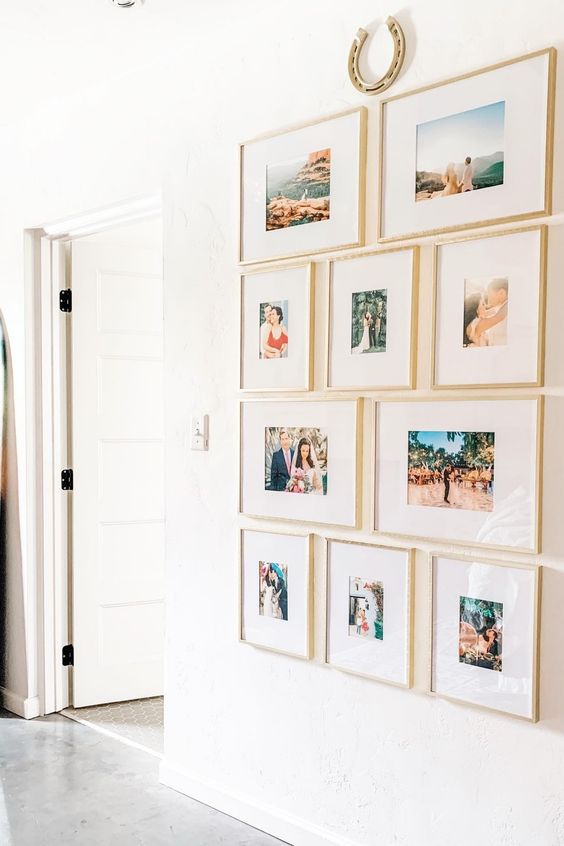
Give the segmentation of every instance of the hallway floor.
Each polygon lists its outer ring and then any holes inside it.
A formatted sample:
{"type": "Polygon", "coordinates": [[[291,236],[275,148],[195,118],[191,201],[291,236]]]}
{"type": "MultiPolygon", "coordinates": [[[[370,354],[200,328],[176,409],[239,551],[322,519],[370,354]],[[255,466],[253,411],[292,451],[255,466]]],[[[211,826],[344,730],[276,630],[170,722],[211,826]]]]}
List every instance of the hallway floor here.
{"type": "Polygon", "coordinates": [[[102,732],[121,738],[132,745],[136,745],[162,757],[164,742],[163,697],[150,698],[102,705],[78,708],[67,708],[62,713],[70,718],[94,727],[102,732]]]}
{"type": "Polygon", "coordinates": [[[0,843],[4,846],[66,846],[78,843],[82,846],[156,846],[172,844],[181,846],[280,846],[280,841],[159,784],[158,779],[158,758],[103,735],[82,724],[58,715],[26,721],[0,709],[0,843]]]}

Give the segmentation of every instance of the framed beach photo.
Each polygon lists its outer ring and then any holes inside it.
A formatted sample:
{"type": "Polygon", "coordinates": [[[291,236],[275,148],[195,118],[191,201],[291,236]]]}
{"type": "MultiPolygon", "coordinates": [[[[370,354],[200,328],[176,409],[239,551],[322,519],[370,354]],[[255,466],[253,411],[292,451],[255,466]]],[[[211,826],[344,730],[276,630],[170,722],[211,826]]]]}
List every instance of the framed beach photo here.
{"type": "Polygon", "coordinates": [[[550,48],[462,76],[390,98],[381,103],[380,215],[378,240],[383,242],[551,214],[553,130],[556,50],[550,48]]]}
{"type": "Polygon", "coordinates": [[[442,243],[435,246],[434,310],[432,380],[433,388],[509,386],[538,386],[543,384],[544,333],[547,227],[535,227],[442,243]]]}
{"type": "Polygon", "coordinates": [[[430,692],[447,698],[485,707],[535,722],[538,718],[538,669],[541,566],[487,561],[449,554],[435,553],[430,556],[432,607],[430,692]]]}
{"type": "Polygon", "coordinates": [[[239,261],[244,264],[362,245],[364,237],[364,190],[366,143],[366,108],[361,107],[326,117],[312,123],[274,132],[240,145],[240,242],[239,261]]]}
{"type": "Polygon", "coordinates": [[[413,550],[328,539],[326,566],[326,596],[325,663],[340,670],[406,687],[411,686],[411,636],[412,618],[413,550]]]}
{"type": "Polygon", "coordinates": [[[240,455],[240,512],[249,516],[263,517],[356,527],[360,517],[361,400],[304,401],[253,400],[241,402],[240,455]]]}
{"type": "Polygon", "coordinates": [[[380,532],[467,545],[476,545],[526,552],[538,552],[541,503],[540,464],[542,429],[542,398],[523,399],[380,402],[376,410],[375,457],[374,528],[380,532]]]}
{"type": "Polygon", "coordinates": [[[247,391],[306,391],[311,389],[313,370],[312,346],[313,342],[313,263],[305,263],[300,265],[280,267],[241,275],[241,324],[240,389],[247,391]]]}
{"type": "Polygon", "coordinates": [[[339,258],[330,262],[329,307],[329,326],[327,338],[326,388],[339,390],[347,389],[366,390],[413,388],[415,381],[416,316],[419,252],[417,247],[377,252],[339,258]]]}
{"type": "Polygon", "coordinates": [[[240,596],[239,635],[240,641],[308,660],[312,653],[312,581],[313,577],[312,558],[312,535],[300,535],[242,529],[240,535],[240,596]]]}

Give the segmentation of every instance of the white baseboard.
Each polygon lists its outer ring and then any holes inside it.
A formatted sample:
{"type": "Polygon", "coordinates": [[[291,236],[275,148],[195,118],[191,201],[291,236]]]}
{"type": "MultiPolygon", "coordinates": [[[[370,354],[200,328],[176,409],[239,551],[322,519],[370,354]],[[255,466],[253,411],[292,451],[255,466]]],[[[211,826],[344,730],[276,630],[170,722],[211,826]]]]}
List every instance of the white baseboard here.
{"type": "Polygon", "coordinates": [[[361,845],[296,816],[284,812],[273,806],[267,805],[209,780],[201,778],[178,766],[163,760],[160,766],[160,779],[161,783],[200,802],[280,839],[291,846],[361,846],[361,845]]]}
{"type": "Polygon", "coordinates": [[[25,719],[32,719],[40,715],[39,701],[39,697],[25,698],[5,688],[0,686],[0,703],[3,708],[25,719]]]}

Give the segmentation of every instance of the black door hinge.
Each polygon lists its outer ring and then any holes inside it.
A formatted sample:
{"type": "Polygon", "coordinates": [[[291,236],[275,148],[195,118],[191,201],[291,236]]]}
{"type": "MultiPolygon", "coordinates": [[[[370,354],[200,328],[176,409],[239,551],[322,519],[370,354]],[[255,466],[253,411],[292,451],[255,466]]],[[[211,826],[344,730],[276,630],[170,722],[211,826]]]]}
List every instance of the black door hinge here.
{"type": "Polygon", "coordinates": [[[73,490],[73,469],[65,469],[61,471],[61,487],[63,491],[73,490]]]}
{"type": "Polygon", "coordinates": [[[60,290],[59,295],[59,307],[62,312],[72,312],[72,289],[66,289],[60,290]]]}
{"type": "Polygon", "coordinates": [[[74,666],[74,648],[72,644],[68,644],[62,647],[62,666],[74,666]]]}

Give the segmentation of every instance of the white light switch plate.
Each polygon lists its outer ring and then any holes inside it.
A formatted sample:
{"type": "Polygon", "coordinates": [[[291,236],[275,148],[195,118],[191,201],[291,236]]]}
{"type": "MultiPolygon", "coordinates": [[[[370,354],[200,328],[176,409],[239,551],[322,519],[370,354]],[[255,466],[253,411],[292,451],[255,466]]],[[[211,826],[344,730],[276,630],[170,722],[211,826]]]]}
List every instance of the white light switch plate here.
{"type": "Polygon", "coordinates": [[[191,450],[208,450],[208,428],[209,418],[207,414],[192,417],[191,434],[191,450]]]}

